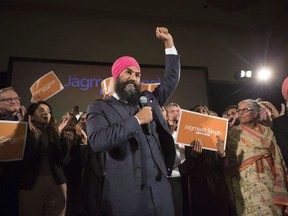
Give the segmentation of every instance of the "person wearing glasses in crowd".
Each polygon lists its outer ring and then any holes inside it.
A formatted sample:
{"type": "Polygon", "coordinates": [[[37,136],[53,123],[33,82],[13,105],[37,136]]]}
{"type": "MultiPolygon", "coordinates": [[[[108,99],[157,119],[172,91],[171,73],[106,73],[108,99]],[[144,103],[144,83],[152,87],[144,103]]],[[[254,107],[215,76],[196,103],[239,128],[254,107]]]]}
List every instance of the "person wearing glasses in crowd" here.
{"type": "Polygon", "coordinates": [[[279,147],[276,143],[274,135],[271,129],[259,123],[260,109],[261,108],[257,101],[251,99],[247,99],[239,102],[237,111],[240,124],[232,128],[228,131],[226,152],[225,173],[225,177],[229,193],[229,201],[235,212],[231,215],[280,215],[287,214],[288,197],[286,181],[287,169],[282,157],[279,147]]]}
{"type": "MultiPolygon", "coordinates": [[[[185,209],[186,205],[183,202],[183,196],[182,189],[183,191],[182,184],[183,184],[180,173],[178,167],[185,159],[185,147],[186,146],[175,143],[176,156],[175,159],[173,170],[171,174],[168,178],[168,180],[170,183],[172,187],[172,192],[175,211],[175,214],[179,216],[185,215],[185,209]]],[[[176,138],[176,131],[177,129],[180,116],[180,112],[181,110],[180,106],[176,103],[171,102],[173,103],[169,103],[166,107],[167,111],[167,120],[170,130],[172,137],[173,135],[174,141],[176,138]]]]}
{"type": "Polygon", "coordinates": [[[180,106],[176,103],[169,103],[166,107],[167,110],[168,122],[170,128],[171,134],[174,134],[177,129],[178,123],[180,116],[180,110],[181,110],[180,106]]]}
{"type": "Polygon", "coordinates": [[[13,87],[8,87],[0,90],[0,119],[3,120],[22,121],[26,113],[26,110],[24,106],[21,106],[20,101],[21,98],[19,97],[17,93],[13,87]]]}
{"type": "MultiPolygon", "coordinates": [[[[19,169],[20,161],[6,161],[4,162],[0,162],[0,215],[11,216],[18,215],[18,199],[19,183],[20,185],[19,178],[19,169]]],[[[13,87],[7,87],[0,90],[0,120],[15,121],[22,121],[25,115],[26,111],[25,107],[20,105],[20,98],[19,96],[13,87]]]]}

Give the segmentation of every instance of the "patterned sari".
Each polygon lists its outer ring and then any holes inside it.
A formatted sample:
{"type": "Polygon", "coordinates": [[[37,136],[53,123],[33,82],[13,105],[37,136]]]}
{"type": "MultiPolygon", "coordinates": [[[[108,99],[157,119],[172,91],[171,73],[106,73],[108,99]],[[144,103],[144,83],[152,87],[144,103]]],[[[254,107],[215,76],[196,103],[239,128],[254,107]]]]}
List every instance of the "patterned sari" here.
{"type": "Polygon", "coordinates": [[[276,143],[275,138],[271,129],[260,124],[253,130],[241,124],[239,126],[231,128],[228,133],[228,136],[226,152],[225,175],[225,180],[228,188],[231,205],[234,210],[236,215],[282,215],[284,206],[288,205],[287,178],[287,169],[282,157],[279,147],[276,143]],[[269,137],[275,145],[275,157],[265,148],[262,145],[260,139],[263,137],[269,137]]]}

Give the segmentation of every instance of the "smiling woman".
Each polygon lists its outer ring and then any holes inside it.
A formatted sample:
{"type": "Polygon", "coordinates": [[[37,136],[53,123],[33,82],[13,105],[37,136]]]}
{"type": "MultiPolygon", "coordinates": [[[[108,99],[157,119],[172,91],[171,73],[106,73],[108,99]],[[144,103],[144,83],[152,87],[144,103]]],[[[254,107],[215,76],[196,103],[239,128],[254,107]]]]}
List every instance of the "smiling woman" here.
{"type": "Polygon", "coordinates": [[[51,105],[43,101],[39,101],[30,105],[27,110],[27,115],[25,118],[29,125],[24,156],[22,163],[21,180],[21,189],[19,193],[19,215],[46,215],[49,211],[51,215],[64,215],[66,199],[66,179],[61,164],[61,155],[65,155],[58,146],[58,131],[55,124],[56,122],[53,116],[51,105]],[[43,188],[49,188],[46,192],[41,189],[43,188]]]}

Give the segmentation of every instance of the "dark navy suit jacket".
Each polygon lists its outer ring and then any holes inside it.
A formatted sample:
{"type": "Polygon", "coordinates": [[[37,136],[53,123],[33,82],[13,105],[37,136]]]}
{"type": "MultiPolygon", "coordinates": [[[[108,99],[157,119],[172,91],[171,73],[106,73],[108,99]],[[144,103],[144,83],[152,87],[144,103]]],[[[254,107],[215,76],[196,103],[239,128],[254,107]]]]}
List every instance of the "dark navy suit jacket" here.
{"type": "MultiPolygon", "coordinates": [[[[135,117],[131,117],[120,101],[111,96],[107,101],[99,100],[89,105],[87,109],[87,132],[90,144],[95,152],[106,152],[105,177],[102,202],[105,213],[113,215],[133,215],[137,210],[140,198],[141,182],[141,160],[138,135],[143,130],[135,117]]],[[[168,98],[174,91],[179,81],[180,75],[180,63],[178,55],[166,55],[166,65],[164,78],[159,86],[152,93],[147,91],[142,92],[148,99],[147,105],[152,107],[153,113],[153,119],[156,124],[152,124],[152,131],[156,131],[160,141],[159,146],[162,151],[162,156],[158,154],[153,156],[163,176],[167,177],[167,168],[172,170],[175,158],[175,151],[173,138],[170,134],[168,126],[163,117],[160,107],[164,105],[168,98]],[[163,160],[167,166],[164,165],[163,160]]],[[[165,199],[165,197],[160,198],[165,199]]]]}
{"type": "Polygon", "coordinates": [[[279,146],[285,162],[287,166],[288,164],[288,114],[286,114],[284,115],[274,119],[273,122],[273,128],[274,134],[276,138],[277,143],[279,146]]]}

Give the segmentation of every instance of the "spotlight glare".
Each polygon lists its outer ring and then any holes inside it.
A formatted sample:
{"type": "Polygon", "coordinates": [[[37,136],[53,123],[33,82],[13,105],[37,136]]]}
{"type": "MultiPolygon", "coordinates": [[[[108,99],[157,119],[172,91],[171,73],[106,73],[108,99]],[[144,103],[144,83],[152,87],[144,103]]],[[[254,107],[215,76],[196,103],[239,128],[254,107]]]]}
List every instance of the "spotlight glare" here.
{"type": "Polygon", "coordinates": [[[271,70],[264,68],[260,70],[259,69],[257,76],[258,79],[261,80],[268,80],[269,76],[270,77],[272,72],[271,71],[271,70]]]}

